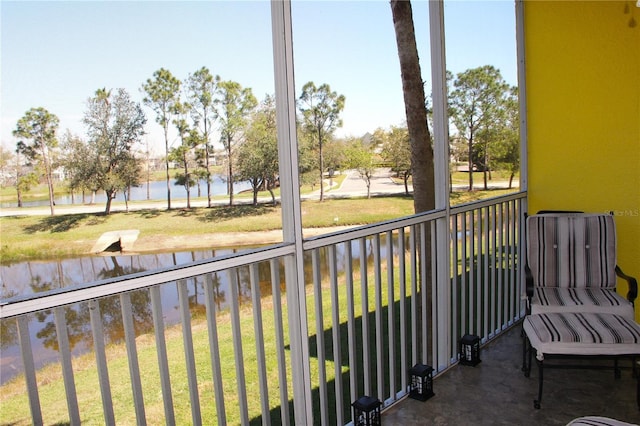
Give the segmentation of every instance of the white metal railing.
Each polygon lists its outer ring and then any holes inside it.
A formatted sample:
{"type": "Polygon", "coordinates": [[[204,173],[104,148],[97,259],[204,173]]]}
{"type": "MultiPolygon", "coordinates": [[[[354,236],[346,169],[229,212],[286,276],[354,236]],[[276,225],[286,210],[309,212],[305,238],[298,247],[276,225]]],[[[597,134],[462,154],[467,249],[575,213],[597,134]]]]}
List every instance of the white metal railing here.
{"type": "Polygon", "coordinates": [[[450,212],[436,211],[304,240],[304,276],[305,318],[298,321],[307,325],[308,359],[292,360],[289,331],[291,324],[290,305],[284,295],[285,257],[294,255],[290,244],[282,244],[163,270],[2,301],[0,305],[2,328],[18,338],[22,357],[11,362],[22,372],[13,382],[3,385],[1,422],[140,424],[247,424],[253,421],[293,424],[293,381],[296,362],[308,366],[313,421],[322,424],[345,424],[351,421],[350,403],[363,394],[375,396],[387,406],[406,396],[408,369],[417,362],[434,365],[437,374],[456,363],[459,338],[466,333],[476,334],[486,343],[522,316],[519,262],[524,193],[516,194],[451,208],[450,212]],[[38,348],[43,341],[59,352],[59,362],[37,369],[38,348]],[[442,238],[448,238],[450,268],[442,268],[435,260],[439,253],[434,249],[442,238]],[[168,303],[179,307],[179,321],[169,322],[163,313],[168,303]],[[448,223],[443,236],[437,221],[448,223]],[[441,304],[443,294],[449,301],[446,307],[441,304]]]}

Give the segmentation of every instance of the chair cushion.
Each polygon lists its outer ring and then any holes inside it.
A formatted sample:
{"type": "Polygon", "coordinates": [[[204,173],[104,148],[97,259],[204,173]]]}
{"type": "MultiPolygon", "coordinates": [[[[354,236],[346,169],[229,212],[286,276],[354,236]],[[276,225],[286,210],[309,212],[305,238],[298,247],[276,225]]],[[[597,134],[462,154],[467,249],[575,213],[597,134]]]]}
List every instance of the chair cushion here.
{"type": "Polygon", "coordinates": [[[603,214],[594,214],[566,213],[564,214],[543,214],[528,216],[527,221],[527,259],[534,281],[535,286],[556,287],[597,287],[614,288],[616,284],[616,236],[614,216],[603,214]]]}
{"type": "Polygon", "coordinates": [[[634,321],[617,315],[602,313],[551,313],[545,314],[530,315],[524,318],[523,328],[531,344],[537,351],[537,358],[542,361],[545,354],[580,355],[627,355],[640,354],[640,325],[634,321]]]}
{"type": "Polygon", "coordinates": [[[585,416],[573,420],[565,426],[633,426],[636,424],[629,423],[614,419],[606,417],[596,416],[585,416]]]}
{"type": "Polygon", "coordinates": [[[632,320],[635,318],[634,307],[630,302],[613,290],[604,288],[572,288],[550,287],[536,287],[531,302],[531,313],[534,314],[556,312],[603,312],[615,314],[623,316],[632,320]]]}

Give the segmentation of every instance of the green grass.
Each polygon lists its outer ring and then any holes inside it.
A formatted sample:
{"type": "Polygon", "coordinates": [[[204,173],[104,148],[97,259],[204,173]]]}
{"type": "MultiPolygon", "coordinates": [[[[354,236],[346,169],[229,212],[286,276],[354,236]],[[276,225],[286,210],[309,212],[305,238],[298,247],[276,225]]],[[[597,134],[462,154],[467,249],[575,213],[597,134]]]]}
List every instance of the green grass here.
{"type": "MultiPolygon", "coordinates": [[[[308,310],[311,380],[316,406],[318,402],[319,368],[317,360],[315,300],[318,296],[322,299],[323,320],[322,330],[327,358],[325,364],[330,405],[329,412],[333,416],[335,364],[331,338],[333,326],[331,316],[331,290],[328,282],[323,281],[318,295],[312,285],[305,287],[308,310]]],[[[206,424],[217,424],[217,417],[211,372],[207,326],[202,314],[202,306],[191,310],[193,316],[192,327],[199,396],[203,418],[206,424]]],[[[147,420],[150,424],[163,424],[164,415],[155,341],[153,333],[139,335],[136,340],[147,420]]],[[[177,424],[191,424],[191,414],[181,325],[175,325],[165,330],[173,399],[177,424]]],[[[135,424],[135,414],[132,404],[127,356],[124,344],[114,344],[107,347],[107,358],[116,424],[135,424]]],[[[83,424],[104,424],[94,353],[87,354],[73,358],[73,369],[83,424]]],[[[227,419],[228,424],[239,424],[235,357],[230,312],[224,311],[217,316],[217,327],[227,419]]],[[[254,327],[254,310],[247,305],[241,307],[240,314],[246,385],[251,423],[260,425],[260,401],[254,327]]],[[[67,407],[63,401],[64,387],[61,369],[57,363],[41,368],[37,373],[39,392],[45,424],[64,424],[67,420],[67,407]]],[[[278,422],[280,412],[273,298],[268,296],[261,299],[261,322],[265,340],[267,380],[269,384],[269,404],[272,422],[278,422]]],[[[20,376],[0,387],[0,423],[18,425],[31,423],[24,378],[20,376]]],[[[347,321],[346,288],[340,284],[338,291],[342,354],[341,369],[346,391],[349,371],[347,334],[344,328],[347,321]]],[[[282,302],[288,394],[292,396],[292,380],[288,337],[287,304],[282,302]]],[[[375,308],[375,295],[374,278],[370,274],[368,288],[370,327],[370,342],[375,343],[375,325],[372,314],[375,308]]],[[[356,317],[362,318],[359,278],[357,271],[354,275],[354,301],[356,317]]],[[[388,304],[385,265],[382,269],[382,302],[385,318],[382,326],[387,327],[386,308],[388,304]]],[[[399,302],[398,276],[396,268],[394,299],[399,302]]],[[[345,401],[345,418],[349,419],[349,403],[345,401]]],[[[385,359],[389,342],[385,341],[385,359]]],[[[361,328],[357,324],[355,331],[360,334],[361,328]]],[[[372,362],[376,362],[374,352],[372,362]]]]}
{"type": "MultiPolygon", "coordinates": [[[[28,260],[43,260],[89,254],[93,245],[104,232],[116,230],[135,229],[141,231],[136,244],[152,244],[160,238],[188,237],[225,232],[249,232],[281,229],[281,209],[266,203],[256,206],[244,205],[168,210],[161,208],[126,212],[115,212],[107,216],[99,213],[73,214],[61,214],[64,210],[58,207],[56,216],[21,216],[1,217],[0,222],[1,242],[0,263],[7,264],[28,260]]],[[[308,228],[328,227],[338,225],[363,225],[411,215],[414,211],[412,198],[401,196],[343,199],[327,199],[321,203],[317,201],[303,201],[301,206],[303,227],[308,228]]],[[[450,195],[453,205],[506,194],[509,190],[492,190],[490,191],[455,192],[450,195]]],[[[197,238],[193,238],[192,248],[200,248],[197,238]]],[[[171,248],[158,246],[158,250],[168,250],[171,248]]]]}

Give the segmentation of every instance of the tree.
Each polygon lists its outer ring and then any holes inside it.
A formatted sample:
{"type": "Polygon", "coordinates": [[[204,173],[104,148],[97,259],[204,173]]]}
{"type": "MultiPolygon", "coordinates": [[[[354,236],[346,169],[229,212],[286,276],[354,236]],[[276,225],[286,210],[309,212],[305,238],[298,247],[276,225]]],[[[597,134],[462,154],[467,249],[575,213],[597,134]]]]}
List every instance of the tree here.
{"type": "Polygon", "coordinates": [[[8,182],[9,178],[12,174],[10,170],[11,170],[11,165],[14,159],[14,155],[12,151],[0,145],[0,188],[4,187],[8,182]]]}
{"type": "Polygon", "coordinates": [[[28,170],[24,170],[23,163],[20,152],[16,150],[16,154],[14,158],[14,170],[15,186],[17,194],[17,203],[18,207],[23,207],[22,194],[29,191],[34,186],[38,184],[38,173],[32,169],[28,170]]]}
{"type": "Polygon", "coordinates": [[[215,119],[215,110],[214,103],[217,85],[220,80],[219,76],[213,76],[207,67],[202,68],[189,75],[185,83],[187,88],[187,99],[190,106],[190,113],[194,123],[194,127],[198,128],[200,132],[200,149],[197,150],[196,156],[204,166],[204,172],[199,175],[207,181],[207,206],[211,208],[211,183],[210,160],[210,137],[215,119]]]}
{"type": "Polygon", "coordinates": [[[52,172],[52,162],[53,150],[57,147],[58,143],[56,136],[59,123],[58,117],[45,109],[40,107],[38,108],[32,108],[19,120],[13,133],[14,136],[21,139],[17,144],[17,151],[26,156],[29,161],[37,163],[41,165],[44,171],[49,193],[49,200],[51,215],[55,215],[54,202],[54,188],[52,172]]]}
{"type": "Polygon", "coordinates": [[[341,126],[340,114],[344,108],[345,100],[345,96],[331,91],[329,84],[323,84],[318,87],[312,82],[307,82],[303,87],[298,102],[298,106],[302,115],[302,125],[305,132],[313,136],[318,152],[320,176],[320,201],[324,200],[324,186],[323,182],[325,167],[324,158],[323,145],[333,133],[336,128],[341,126]]]}
{"type": "Polygon", "coordinates": [[[495,142],[492,147],[493,157],[498,167],[509,172],[509,188],[512,188],[513,179],[515,175],[519,170],[520,166],[519,115],[518,92],[517,87],[511,87],[508,95],[504,100],[501,117],[497,131],[497,137],[495,142]]]}
{"type": "Polygon", "coordinates": [[[250,88],[243,88],[239,83],[232,81],[220,81],[218,84],[218,90],[219,98],[215,100],[216,108],[216,116],[220,123],[220,141],[223,145],[225,149],[227,162],[227,180],[229,199],[229,206],[233,205],[233,193],[234,173],[233,168],[236,145],[240,143],[247,124],[249,115],[251,114],[257,105],[257,101],[250,88]]]}
{"type": "Polygon", "coordinates": [[[190,165],[193,155],[193,148],[198,145],[200,136],[195,128],[190,128],[184,114],[190,109],[189,105],[180,103],[176,107],[177,118],[172,120],[178,132],[181,142],[179,146],[171,150],[169,158],[181,167],[183,171],[176,174],[176,185],[183,185],[187,194],[187,209],[191,208],[190,188],[196,184],[196,180],[190,171],[190,165]]]}
{"type": "Polygon", "coordinates": [[[451,106],[453,122],[463,138],[467,141],[468,153],[469,191],[473,190],[473,169],[481,169],[484,173],[484,186],[487,190],[487,171],[489,167],[489,151],[488,147],[493,123],[497,119],[504,95],[508,89],[508,85],[503,80],[498,69],[490,65],[470,69],[458,74],[454,83],[454,90],[451,92],[449,102],[451,106]]]}
{"type": "Polygon", "coordinates": [[[93,165],[90,160],[93,156],[91,149],[86,142],[82,140],[79,136],[71,134],[71,132],[67,130],[62,139],[62,153],[60,163],[64,168],[67,185],[72,196],[72,204],[74,201],[74,195],[76,190],[84,191],[87,190],[94,192],[98,189],[93,173],[93,165]]]}
{"type": "Polygon", "coordinates": [[[381,155],[384,160],[391,165],[391,170],[399,177],[403,179],[405,190],[405,194],[409,196],[408,181],[411,176],[411,146],[408,131],[406,127],[402,127],[392,126],[388,133],[381,129],[377,129],[374,133],[374,141],[378,144],[382,145],[381,155]]]}
{"type": "Polygon", "coordinates": [[[414,208],[416,213],[432,210],[435,206],[435,189],[432,141],[427,124],[427,112],[425,104],[424,88],[417,49],[410,1],[398,0],[390,0],[399,58],[408,131],[411,145],[411,154],[414,200],[414,208]]]}
{"type": "Polygon", "coordinates": [[[175,106],[179,102],[180,94],[180,88],[181,82],[171,74],[171,72],[163,68],[161,68],[153,73],[153,79],[148,79],[141,89],[146,95],[143,100],[144,104],[152,108],[156,113],[156,122],[162,126],[164,134],[165,144],[165,161],[167,192],[167,208],[171,210],[171,191],[169,167],[169,144],[168,129],[175,106]]]}
{"type": "Polygon", "coordinates": [[[257,205],[257,195],[259,190],[264,187],[270,192],[273,204],[276,204],[274,190],[277,185],[279,171],[275,106],[275,99],[271,96],[267,96],[253,116],[245,136],[245,141],[239,146],[237,154],[237,179],[250,182],[253,192],[253,205],[257,205]]]}
{"type": "Polygon", "coordinates": [[[123,89],[118,89],[114,95],[105,89],[98,89],[93,98],[88,99],[88,107],[83,120],[87,128],[93,159],[92,173],[95,177],[98,188],[105,191],[107,200],[104,214],[110,214],[111,203],[117,192],[139,184],[141,179],[141,172],[138,160],[134,157],[132,149],[135,144],[139,142],[144,133],[144,126],[146,119],[141,107],[130,99],[129,94],[123,89]]]}
{"type": "Polygon", "coordinates": [[[371,146],[365,145],[362,140],[356,139],[348,142],[345,150],[346,164],[349,169],[355,169],[358,173],[361,179],[365,182],[367,189],[367,198],[369,199],[371,194],[370,193],[371,179],[375,170],[375,155],[371,146]]]}
{"type": "Polygon", "coordinates": [[[346,146],[344,140],[337,140],[332,137],[327,139],[324,144],[323,153],[324,167],[329,178],[329,188],[333,188],[333,179],[335,172],[343,167],[346,160],[345,153],[346,146]]]}

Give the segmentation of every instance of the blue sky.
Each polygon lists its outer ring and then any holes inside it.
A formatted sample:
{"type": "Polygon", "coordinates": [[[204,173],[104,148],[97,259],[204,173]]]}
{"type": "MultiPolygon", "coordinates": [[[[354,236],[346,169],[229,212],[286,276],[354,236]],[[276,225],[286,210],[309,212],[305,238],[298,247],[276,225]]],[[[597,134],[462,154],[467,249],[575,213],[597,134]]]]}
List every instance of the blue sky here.
{"type": "MultiPolygon", "coordinates": [[[[258,99],[274,91],[270,7],[268,1],[66,1],[2,1],[0,5],[0,75],[1,141],[4,146],[14,148],[16,140],[11,134],[16,122],[29,108],[43,106],[60,118],[60,137],[67,128],[84,137],[82,121],[87,99],[99,88],[125,88],[135,101],[142,101],[140,86],[160,67],[167,68],[181,80],[204,65],[225,80],[233,80],[252,89],[258,99]]],[[[308,81],[329,84],[333,90],[346,96],[342,127],[337,134],[359,136],[378,127],[403,124],[404,116],[400,77],[392,19],[388,1],[293,1],[295,79],[298,90],[308,81]]],[[[516,85],[515,19],[513,1],[446,1],[445,6],[447,68],[455,73],[486,64],[497,66],[509,84],[516,85]]],[[[428,2],[413,0],[413,12],[424,80],[430,81],[428,40],[428,2]]],[[[146,109],[148,119],[146,140],[160,152],[161,131],[152,112],[146,109]]]]}

